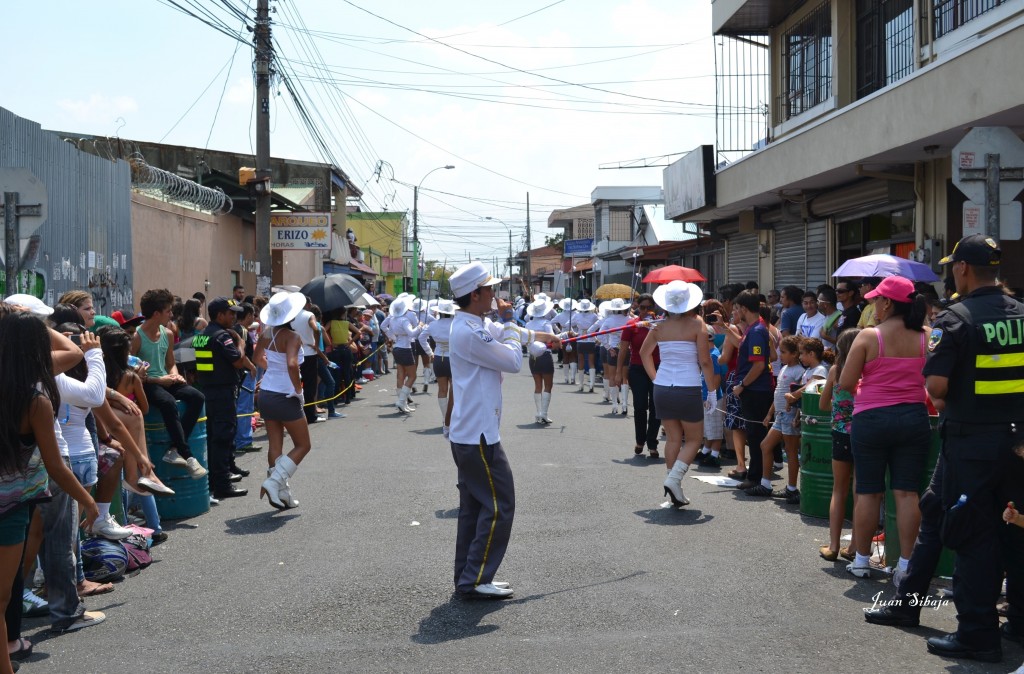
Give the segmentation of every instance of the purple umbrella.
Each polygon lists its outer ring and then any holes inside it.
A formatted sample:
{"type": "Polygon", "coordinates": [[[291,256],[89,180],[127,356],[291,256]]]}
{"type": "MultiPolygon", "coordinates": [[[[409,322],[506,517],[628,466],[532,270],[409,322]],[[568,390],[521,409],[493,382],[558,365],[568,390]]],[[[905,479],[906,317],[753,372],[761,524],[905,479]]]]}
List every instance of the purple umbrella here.
{"type": "Polygon", "coordinates": [[[900,276],[913,281],[934,282],[940,280],[930,267],[924,264],[886,254],[873,254],[848,260],[841,265],[831,276],[836,277],[847,277],[851,278],[900,276]]]}
{"type": "Polygon", "coordinates": [[[393,296],[387,293],[379,293],[376,297],[379,301],[383,301],[390,302],[394,300],[393,296]]]}

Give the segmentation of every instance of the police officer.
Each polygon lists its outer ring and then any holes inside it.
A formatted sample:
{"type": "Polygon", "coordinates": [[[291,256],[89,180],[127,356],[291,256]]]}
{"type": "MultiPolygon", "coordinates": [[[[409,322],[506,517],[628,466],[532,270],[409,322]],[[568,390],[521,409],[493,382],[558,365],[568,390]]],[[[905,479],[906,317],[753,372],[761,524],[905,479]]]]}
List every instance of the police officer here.
{"type": "Polygon", "coordinates": [[[938,315],[929,338],[929,358],[924,370],[927,389],[932,398],[945,400],[945,418],[942,425],[944,474],[942,478],[943,542],[957,553],[953,590],[959,626],[955,633],[928,639],[928,650],[937,655],[997,662],[1002,658],[996,603],[1005,569],[1011,614],[1003,631],[1009,638],[1024,636],[1024,590],[1021,586],[1021,575],[1024,571],[1024,529],[1004,525],[1000,517],[1007,501],[1024,502],[1024,461],[1014,452],[1024,444],[1024,305],[1003,293],[998,283],[1001,253],[998,243],[982,234],[964,237],[941,263],[949,265],[962,301],[938,315]]]}
{"type": "Polygon", "coordinates": [[[193,338],[198,382],[206,397],[207,435],[208,459],[210,471],[210,489],[214,498],[219,499],[243,496],[248,492],[231,484],[231,475],[236,427],[236,399],[239,369],[247,369],[255,381],[255,365],[238,349],[235,332],[231,329],[244,308],[232,299],[218,297],[208,303],[210,323],[202,333],[193,338]]]}

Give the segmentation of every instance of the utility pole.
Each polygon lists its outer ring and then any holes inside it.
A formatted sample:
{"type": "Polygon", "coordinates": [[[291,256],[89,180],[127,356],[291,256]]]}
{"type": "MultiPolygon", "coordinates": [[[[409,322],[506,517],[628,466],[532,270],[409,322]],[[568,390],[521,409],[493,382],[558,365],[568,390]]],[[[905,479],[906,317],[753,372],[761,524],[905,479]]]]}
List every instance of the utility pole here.
{"type": "Polygon", "coordinates": [[[530,209],[529,193],[526,194],[526,222],[527,226],[526,239],[526,277],[528,293],[531,298],[534,294],[532,286],[532,281],[531,277],[532,271],[531,240],[530,209]]]}
{"type": "Polygon", "coordinates": [[[280,255],[272,256],[270,246],[271,181],[270,154],[270,131],[269,114],[271,58],[272,54],[269,12],[269,0],[257,0],[257,12],[254,33],[254,62],[256,93],[256,181],[255,186],[256,208],[255,216],[256,252],[259,268],[257,283],[259,293],[269,294],[271,284],[283,283],[280,255]],[[275,266],[273,256],[278,258],[275,266]]]}
{"type": "Polygon", "coordinates": [[[513,292],[511,271],[512,261],[512,232],[510,227],[509,230],[509,242],[508,257],[506,261],[506,272],[509,279],[509,296],[511,302],[513,292]]]}
{"type": "Polygon", "coordinates": [[[412,293],[418,296],[419,268],[418,270],[419,260],[418,218],[418,193],[419,187],[417,184],[414,189],[413,224],[413,245],[412,284],[412,293]]]}

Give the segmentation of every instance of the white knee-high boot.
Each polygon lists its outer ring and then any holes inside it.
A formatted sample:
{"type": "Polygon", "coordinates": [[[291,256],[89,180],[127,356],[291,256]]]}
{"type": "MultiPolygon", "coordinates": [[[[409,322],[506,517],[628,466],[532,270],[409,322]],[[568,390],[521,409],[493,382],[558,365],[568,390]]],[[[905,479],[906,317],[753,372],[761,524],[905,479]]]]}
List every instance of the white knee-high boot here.
{"type": "Polygon", "coordinates": [[[539,423],[541,420],[542,398],[542,393],[534,393],[535,409],[535,421],[539,423]]]}
{"type": "Polygon", "coordinates": [[[689,501],[684,495],[681,486],[681,481],[690,467],[685,463],[677,459],[664,482],[665,494],[670,496],[675,505],[688,505],[689,501]]]}
{"type": "Polygon", "coordinates": [[[592,366],[589,371],[589,387],[591,392],[593,391],[595,383],[595,374],[596,374],[595,370],[592,366]]]}
{"type": "Polygon", "coordinates": [[[622,411],[624,414],[627,412],[628,404],[628,398],[629,388],[628,384],[624,384],[620,386],[620,400],[622,411]]]}
{"type": "Polygon", "coordinates": [[[569,377],[573,385],[575,385],[577,381],[577,377],[578,365],[577,363],[571,363],[569,367],[569,373],[570,371],[569,377]]]}
{"type": "Polygon", "coordinates": [[[292,502],[287,481],[297,471],[297,465],[286,455],[282,455],[277,460],[270,475],[261,486],[260,498],[266,494],[271,505],[276,508],[283,509],[291,507],[283,496],[288,496],[287,501],[292,502]],[[282,495],[281,491],[286,492],[282,495]]]}
{"type": "Polygon", "coordinates": [[[441,414],[442,426],[445,422],[445,417],[447,412],[448,398],[444,397],[442,398],[438,398],[438,404],[441,414]]]}
{"type": "Polygon", "coordinates": [[[613,405],[613,413],[618,413],[618,396],[619,390],[617,386],[610,385],[607,379],[605,379],[605,385],[609,395],[609,398],[613,405]]]}
{"type": "Polygon", "coordinates": [[[551,392],[545,392],[541,394],[541,409],[540,422],[546,424],[550,424],[551,420],[547,417],[551,399],[551,392]]]}

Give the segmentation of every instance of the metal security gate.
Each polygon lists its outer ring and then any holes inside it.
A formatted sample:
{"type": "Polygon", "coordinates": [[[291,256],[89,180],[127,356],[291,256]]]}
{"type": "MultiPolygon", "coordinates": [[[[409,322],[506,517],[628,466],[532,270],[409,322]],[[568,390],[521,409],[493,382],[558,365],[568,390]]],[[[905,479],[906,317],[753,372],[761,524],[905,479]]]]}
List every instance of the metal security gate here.
{"type": "Polygon", "coordinates": [[[823,283],[834,284],[834,280],[829,276],[832,270],[827,269],[826,233],[827,221],[806,222],[806,276],[808,288],[814,288],[823,283]]]}
{"type": "Polygon", "coordinates": [[[727,239],[726,255],[727,257],[728,283],[745,283],[758,280],[758,233],[734,234],[727,239]]]}
{"type": "Polygon", "coordinates": [[[805,239],[805,227],[803,222],[796,223],[780,223],[775,226],[773,258],[773,287],[779,289],[789,285],[794,285],[800,288],[804,288],[807,281],[806,272],[806,259],[809,254],[805,239]]]}

